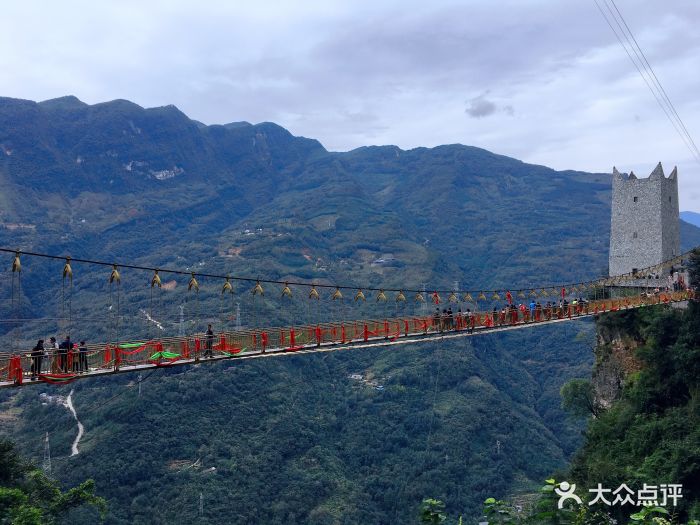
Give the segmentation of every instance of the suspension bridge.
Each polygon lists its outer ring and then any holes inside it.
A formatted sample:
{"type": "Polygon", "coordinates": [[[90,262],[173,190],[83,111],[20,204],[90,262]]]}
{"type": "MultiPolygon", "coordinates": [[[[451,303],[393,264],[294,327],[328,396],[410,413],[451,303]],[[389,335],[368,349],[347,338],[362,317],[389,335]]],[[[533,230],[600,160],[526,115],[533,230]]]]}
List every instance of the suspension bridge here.
{"type": "MultiPolygon", "coordinates": [[[[694,253],[690,251],[654,266],[621,275],[586,281],[517,289],[481,290],[426,290],[328,285],[310,282],[294,282],[189,272],[36,253],[22,253],[1,247],[1,251],[12,255],[12,306],[18,309],[21,298],[23,264],[29,259],[60,260],[63,264],[62,277],[64,294],[67,287],[72,298],[73,266],[77,263],[99,269],[108,266],[109,272],[106,282],[119,293],[122,279],[120,271],[126,268],[151,272],[149,285],[152,291],[163,287],[161,275],[188,276],[188,291],[199,294],[199,280],[219,281],[221,296],[233,293],[233,283],[244,286],[252,298],[276,296],[276,301],[283,302],[295,294],[317,304],[342,302],[345,298],[355,304],[373,303],[406,303],[410,299],[420,305],[432,304],[436,311],[430,312],[423,308],[423,314],[348,319],[283,326],[265,326],[245,329],[199,332],[186,335],[153,337],[139,340],[121,339],[81,345],[68,339],[52,347],[28,344],[16,339],[10,351],[0,352],[0,387],[15,387],[36,384],[63,384],[84,378],[139,371],[153,368],[216,362],[223,360],[253,359],[364,348],[385,347],[453,339],[573,321],[606,313],[694,300],[694,291],[686,283],[680,271],[694,253]]],[[[117,324],[121,316],[117,310],[115,317],[117,324]]]]}

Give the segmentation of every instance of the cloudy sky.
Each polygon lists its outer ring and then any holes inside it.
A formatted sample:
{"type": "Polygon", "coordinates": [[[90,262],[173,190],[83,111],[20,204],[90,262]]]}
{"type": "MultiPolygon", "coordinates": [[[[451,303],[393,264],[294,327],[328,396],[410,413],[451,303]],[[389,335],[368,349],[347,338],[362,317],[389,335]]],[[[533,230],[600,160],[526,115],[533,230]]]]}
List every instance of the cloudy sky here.
{"type": "MultiPolygon", "coordinates": [[[[123,97],[146,107],[174,104],[191,117],[209,124],[243,120],[277,122],[296,134],[319,139],[329,150],[346,150],[369,144],[395,144],[403,148],[454,143],[473,145],[530,162],[563,169],[609,172],[613,166],[646,176],[660,160],[668,172],[678,164],[681,184],[681,209],[700,211],[700,167],[676,133],[591,0],[471,0],[455,1],[373,0],[184,1],[42,1],[4,2],[0,26],[0,95],[38,100],[73,94],[90,104],[123,97]]],[[[616,0],[619,7],[695,141],[700,144],[700,3],[696,0],[653,1],[616,0]]]]}

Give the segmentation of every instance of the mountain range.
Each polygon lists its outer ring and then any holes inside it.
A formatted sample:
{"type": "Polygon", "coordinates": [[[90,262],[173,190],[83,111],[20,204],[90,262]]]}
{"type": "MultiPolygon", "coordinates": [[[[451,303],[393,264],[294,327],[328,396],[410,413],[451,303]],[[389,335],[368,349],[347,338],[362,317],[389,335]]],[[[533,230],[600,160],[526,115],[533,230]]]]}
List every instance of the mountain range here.
{"type": "MultiPolygon", "coordinates": [[[[550,169],[459,144],[405,151],[395,146],[371,146],[347,152],[329,152],[316,140],[294,136],[274,123],[202,125],[171,106],[148,109],[120,100],[93,105],[67,97],[41,102],[0,98],[0,247],[199,272],[362,286],[453,288],[472,289],[528,288],[594,278],[607,273],[611,175],[550,169]]],[[[0,393],[6,431],[31,458],[42,459],[44,434],[50,431],[56,476],[65,483],[92,477],[110,504],[108,523],[215,523],[393,523],[412,520],[423,496],[445,500],[451,513],[475,517],[484,498],[531,491],[542,478],[564,465],[579,444],[581,425],[566,418],[559,405],[559,387],[571,377],[587,377],[592,362],[593,324],[581,323],[388,351],[355,351],[258,363],[235,362],[156,372],[138,393],[133,377],[78,382],[72,400],[86,430],[79,456],[69,456],[76,423],[68,412],[40,400],[39,392],[67,395],[67,391],[40,389],[0,393]],[[197,516],[200,496],[207,503],[203,516],[197,516]]],[[[35,318],[20,326],[4,323],[0,329],[3,345],[65,331],[68,293],[71,330],[92,341],[109,339],[114,300],[105,272],[74,263],[74,283],[69,293],[61,276],[63,262],[23,258],[21,316],[35,318]]],[[[183,278],[167,277],[166,287],[154,301],[147,272],[123,269],[121,290],[122,331],[141,338],[156,330],[142,313],[150,310],[168,331],[176,331],[180,305],[186,306],[188,330],[230,326],[234,305],[220,301],[221,282],[201,278],[196,306],[183,278]]],[[[244,285],[238,285],[234,300],[241,307],[244,326],[364,315],[352,301],[317,309],[310,308],[304,290],[296,290],[292,307],[282,307],[276,290],[259,303],[244,285]]],[[[700,228],[681,222],[682,248],[700,245],[700,228]]],[[[17,305],[0,302],[1,319],[17,318],[17,305]]],[[[9,255],[0,287],[10,297],[9,255]]],[[[72,523],[92,523],[94,515],[71,515],[72,523]]]]}

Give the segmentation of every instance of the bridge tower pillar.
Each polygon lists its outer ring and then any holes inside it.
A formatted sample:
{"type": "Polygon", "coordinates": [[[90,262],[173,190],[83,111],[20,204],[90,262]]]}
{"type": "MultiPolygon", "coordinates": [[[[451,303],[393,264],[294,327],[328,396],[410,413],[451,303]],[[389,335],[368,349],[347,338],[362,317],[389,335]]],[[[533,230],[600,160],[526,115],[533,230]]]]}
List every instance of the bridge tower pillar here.
{"type": "MultiPolygon", "coordinates": [[[[680,254],[680,235],[677,167],[666,178],[661,163],[659,163],[648,178],[638,178],[632,173],[621,173],[613,167],[612,187],[611,226],[609,260],[609,276],[615,276],[625,274],[644,268],[656,265],[680,254]]],[[[659,275],[659,279],[667,277],[659,275]]]]}

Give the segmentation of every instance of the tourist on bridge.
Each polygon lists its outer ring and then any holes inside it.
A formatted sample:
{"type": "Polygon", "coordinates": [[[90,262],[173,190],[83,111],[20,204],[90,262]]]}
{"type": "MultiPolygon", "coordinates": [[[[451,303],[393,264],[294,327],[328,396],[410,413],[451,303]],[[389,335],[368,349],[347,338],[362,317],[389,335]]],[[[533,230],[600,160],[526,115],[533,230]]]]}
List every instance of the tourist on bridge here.
{"type": "Polygon", "coordinates": [[[77,372],[79,363],[78,356],[78,349],[76,344],[72,343],[69,350],[68,355],[68,368],[73,372],[77,372]]]}
{"type": "Polygon", "coordinates": [[[433,324],[435,328],[435,331],[441,331],[441,317],[439,308],[436,308],[433,318],[433,324]]]}
{"type": "Polygon", "coordinates": [[[446,329],[449,330],[453,330],[454,328],[454,316],[451,307],[448,307],[448,309],[446,313],[446,329]]]}
{"type": "MultiPolygon", "coordinates": [[[[518,307],[521,313],[522,321],[525,322],[529,322],[529,311],[527,306],[523,303],[521,303],[518,307]]],[[[518,319],[517,312],[515,322],[517,323],[518,319]]]]}
{"type": "Polygon", "coordinates": [[[79,357],[79,372],[87,372],[88,370],[87,354],[88,350],[85,341],[81,341],[78,349],[79,357]]]}
{"type": "Polygon", "coordinates": [[[506,325],[506,320],[507,312],[506,307],[505,307],[501,309],[499,316],[499,325],[502,326],[506,325]]]}
{"type": "Polygon", "coordinates": [[[205,334],[205,348],[204,357],[209,357],[209,358],[213,357],[213,351],[214,333],[211,324],[208,324],[208,328],[205,334]]]}
{"type": "Polygon", "coordinates": [[[51,336],[48,347],[45,350],[45,356],[47,363],[47,372],[58,372],[58,350],[59,346],[55,337],[51,336]]]}
{"type": "Polygon", "coordinates": [[[39,339],[37,344],[32,350],[30,354],[32,362],[31,365],[31,374],[32,378],[36,378],[42,371],[42,362],[44,354],[44,339],[39,339]]]}
{"type": "Polygon", "coordinates": [[[474,332],[475,324],[475,318],[474,313],[469,309],[471,308],[467,308],[466,315],[469,328],[469,332],[472,333],[474,332]]]}
{"type": "Polygon", "coordinates": [[[65,340],[59,345],[58,352],[58,367],[61,372],[68,373],[68,353],[71,348],[72,344],[70,339],[70,335],[66,335],[65,340]]]}

